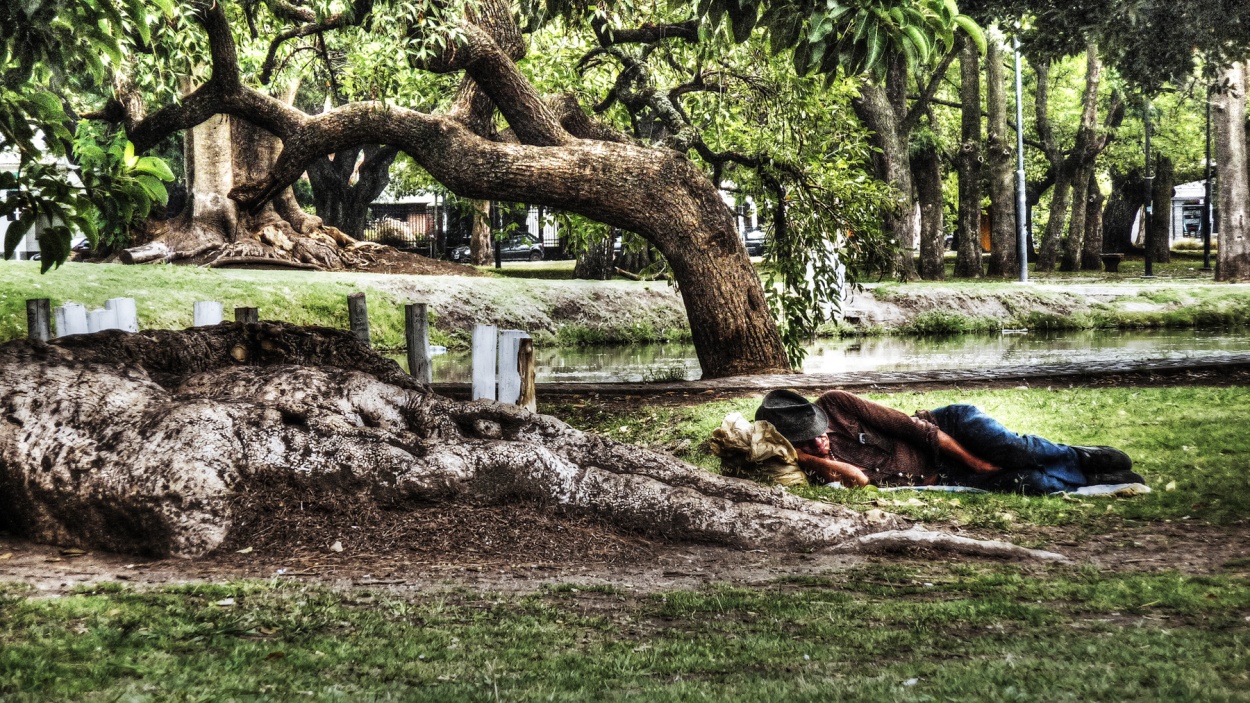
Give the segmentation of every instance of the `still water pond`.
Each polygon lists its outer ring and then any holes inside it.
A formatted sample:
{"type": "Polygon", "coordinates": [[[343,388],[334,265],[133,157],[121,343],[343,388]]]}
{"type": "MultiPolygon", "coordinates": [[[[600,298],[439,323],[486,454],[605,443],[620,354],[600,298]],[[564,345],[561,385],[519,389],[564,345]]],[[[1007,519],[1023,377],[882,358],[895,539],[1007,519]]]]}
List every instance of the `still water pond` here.
{"type": "MultiPolygon", "coordinates": [[[[983,368],[1008,366],[1212,357],[1250,351],[1250,329],[1230,330],[1097,330],[1069,332],[929,337],[879,337],[818,340],[809,346],[803,369],[806,373],[825,373],[983,368]]],[[[629,346],[537,348],[537,381],[602,383],[681,380],[696,380],[702,375],[691,344],[647,344],[629,346]]],[[[470,382],[470,352],[453,352],[433,358],[434,382],[470,382]]]]}

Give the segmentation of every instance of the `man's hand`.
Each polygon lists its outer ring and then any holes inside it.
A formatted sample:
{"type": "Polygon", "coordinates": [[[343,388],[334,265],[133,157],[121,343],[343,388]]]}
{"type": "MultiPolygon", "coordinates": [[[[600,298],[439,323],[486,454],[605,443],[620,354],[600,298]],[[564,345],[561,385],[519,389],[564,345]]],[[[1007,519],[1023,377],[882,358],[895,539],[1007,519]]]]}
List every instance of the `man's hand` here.
{"type": "Polygon", "coordinates": [[[841,461],[814,456],[797,449],[798,465],[805,470],[815,473],[830,481],[840,481],[854,485],[863,486],[869,485],[869,479],[860,467],[841,461]]]}

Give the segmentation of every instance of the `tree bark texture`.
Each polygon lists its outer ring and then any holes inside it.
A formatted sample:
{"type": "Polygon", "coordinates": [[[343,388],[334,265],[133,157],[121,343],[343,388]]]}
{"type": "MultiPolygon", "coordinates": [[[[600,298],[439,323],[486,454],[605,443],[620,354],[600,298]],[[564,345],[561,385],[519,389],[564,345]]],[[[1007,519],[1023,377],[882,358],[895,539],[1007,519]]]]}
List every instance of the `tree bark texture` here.
{"type": "Polygon", "coordinates": [[[1250,161],[1247,157],[1246,111],[1247,63],[1234,63],[1223,72],[1222,81],[1226,87],[1224,91],[1217,93],[1212,105],[1212,119],[1215,126],[1216,161],[1219,165],[1216,200],[1219,210],[1218,234],[1219,248],[1217,259],[1216,279],[1223,281],[1239,281],[1250,280],[1250,161]]]}
{"type": "Polygon", "coordinates": [[[1086,229],[1086,216],[1089,205],[1089,193],[1091,186],[1097,187],[1093,180],[1092,170],[1088,168],[1080,168],[1073,179],[1071,212],[1068,237],[1064,241],[1063,256],[1060,269],[1065,272],[1078,271],[1080,267],[1086,229]]]}
{"type": "Polygon", "coordinates": [[[1070,221],[1069,240],[1074,233],[1076,239],[1062,247],[1064,268],[1072,271],[1079,267],[1085,231],[1088,185],[1082,185],[1092,179],[1097,158],[1111,142],[1124,118],[1124,104],[1118,92],[1112,91],[1107,112],[1101,133],[1097,121],[1098,94],[1103,66],[1097,45],[1091,42],[1087,45],[1085,85],[1082,98],[1082,115],[1072,149],[1066,153],[1061,150],[1051,128],[1048,113],[1048,97],[1049,91],[1048,68],[1038,68],[1038,84],[1035,106],[1039,137],[1055,177],[1050,213],[1038,258],[1038,271],[1052,271],[1059,257],[1066,224],[1070,221]]]}
{"type": "Polygon", "coordinates": [[[1049,215],[1038,255],[1037,270],[1045,272],[1054,271],[1059,256],[1063,233],[1069,213],[1072,187],[1072,176],[1066,167],[1058,176],[1053,187],[1049,215]]]}
{"type": "Polygon", "coordinates": [[[345,331],[270,323],[229,323],[183,331],[109,332],[60,338],[51,344],[24,339],[0,347],[0,528],[43,542],[161,556],[193,557],[213,551],[229,539],[245,510],[264,511],[275,487],[289,493],[335,491],[399,508],[528,502],[597,516],[624,529],[670,539],[707,541],[749,548],[821,548],[866,531],[867,521],[858,513],[692,467],[672,457],[582,433],[553,418],[493,402],[456,402],[438,396],[345,331]]]}
{"type": "Polygon", "coordinates": [[[399,152],[393,148],[371,145],[321,157],[311,162],[307,171],[311,185],[316,213],[326,225],[335,227],[353,238],[362,238],[368,219],[369,206],[383,193],[390,181],[389,170],[399,152]]]}
{"type": "Polygon", "coordinates": [[[472,264],[479,266],[489,266],[493,260],[493,244],[491,224],[491,204],[489,200],[476,199],[469,202],[473,211],[470,241],[470,260],[472,264]]]}
{"type": "Polygon", "coordinates": [[[1160,151],[1157,156],[1151,196],[1152,204],[1151,222],[1148,232],[1151,241],[1145,243],[1150,249],[1154,263],[1166,263],[1170,261],[1170,238],[1172,206],[1175,184],[1175,169],[1172,159],[1160,151]]]}
{"type": "Polygon", "coordinates": [[[982,144],[980,80],[980,61],[977,47],[972,41],[964,40],[960,54],[961,142],[958,160],[958,224],[956,236],[957,257],[954,272],[955,277],[978,278],[983,276],[981,237],[981,188],[982,144]]]}
{"type": "Polygon", "coordinates": [[[1135,170],[1127,174],[1121,174],[1113,170],[1111,174],[1112,190],[1103,213],[1103,252],[1127,254],[1133,249],[1132,230],[1138,211],[1144,184],[1141,173],[1135,170]]]}
{"type": "Polygon", "coordinates": [[[140,152],[152,147],[168,134],[195,126],[222,112],[256,125],[282,140],[282,152],[264,175],[234,185],[229,196],[251,214],[277,198],[318,158],[366,144],[384,145],[406,152],[436,180],[460,197],[535,204],[570,211],[646,238],[666,257],[685,301],[694,343],[705,377],[787,372],[790,368],[779,333],[766,305],[763,289],[739,239],[733,215],[707,176],[684,154],[665,147],[645,147],[588,117],[574,99],[541,97],[516,66],[525,48],[510,5],[486,1],[459,24],[462,41],[447,41],[448,51],[424,61],[420,68],[441,72],[463,71],[462,89],[449,114],[425,113],[382,102],[353,102],[312,116],[244,85],[228,20],[221,3],[198,5],[197,17],[207,32],[213,59],[212,78],[177,104],[167,106],[138,121],[126,120],[127,133],[140,152]],[[475,116],[482,101],[498,110],[511,128],[508,140],[482,133],[475,116]]]}
{"type": "Polygon", "coordinates": [[[1084,243],[1081,258],[1081,269],[1088,271],[1100,271],[1104,268],[1101,256],[1103,249],[1103,217],[1105,198],[1098,186],[1096,179],[1091,179],[1087,201],[1084,243]]]}
{"type": "Polygon", "coordinates": [[[897,193],[897,209],[882,214],[884,228],[894,234],[895,241],[900,250],[898,263],[899,275],[905,280],[916,279],[916,272],[913,258],[918,236],[915,214],[917,207],[910,168],[908,148],[910,130],[904,131],[894,107],[890,103],[886,88],[866,83],[860,90],[860,98],[854,101],[855,110],[861,121],[871,130],[873,146],[877,149],[873,156],[874,170],[880,180],[894,187],[897,193]]]}
{"type": "Polygon", "coordinates": [[[991,204],[991,248],[988,272],[991,276],[1014,277],[1018,271],[1015,203],[1014,141],[1008,127],[1005,73],[1003,69],[1003,46],[1001,33],[994,29],[988,36],[986,59],[987,150],[988,176],[991,204]]]}
{"type": "Polygon", "coordinates": [[[920,278],[927,280],[943,280],[945,276],[944,256],[945,252],[944,208],[940,158],[935,143],[927,141],[911,154],[911,168],[917,190],[921,214],[920,249],[920,278]]]}

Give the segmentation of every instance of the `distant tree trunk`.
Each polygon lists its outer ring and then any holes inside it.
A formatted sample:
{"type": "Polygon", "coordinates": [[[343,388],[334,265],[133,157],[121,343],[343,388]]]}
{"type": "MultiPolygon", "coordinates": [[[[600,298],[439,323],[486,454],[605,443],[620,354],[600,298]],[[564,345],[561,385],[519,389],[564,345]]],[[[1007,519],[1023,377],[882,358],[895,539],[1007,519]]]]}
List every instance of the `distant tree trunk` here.
{"type": "Polygon", "coordinates": [[[489,200],[471,200],[473,215],[470,242],[470,261],[473,265],[482,266],[489,266],[493,260],[493,248],[491,222],[491,206],[489,200]]]}
{"type": "Polygon", "coordinates": [[[348,149],[329,156],[322,156],[312,162],[307,171],[312,188],[316,214],[328,225],[333,226],[353,237],[360,238],[367,223],[369,207],[382,193],[390,182],[389,169],[398,153],[395,148],[372,145],[362,148],[348,149]]]}
{"type": "Polygon", "coordinates": [[[927,140],[911,155],[911,169],[917,190],[921,212],[920,249],[920,277],[926,280],[941,280],[945,278],[944,256],[945,250],[944,209],[941,164],[936,145],[932,140],[927,140]]]}
{"type": "Polygon", "coordinates": [[[623,242],[620,254],[615,257],[614,267],[633,273],[639,273],[651,265],[654,260],[654,253],[648,244],[631,251],[626,249],[623,242]]]}
{"type": "Polygon", "coordinates": [[[1101,256],[1103,245],[1103,207],[1105,199],[1097,183],[1097,178],[1091,178],[1086,213],[1084,246],[1082,251],[1081,264],[1082,270],[1095,271],[1101,271],[1103,267],[1101,256]]]}
{"type": "Polygon", "coordinates": [[[1151,241],[1145,244],[1150,248],[1155,263],[1166,263],[1170,261],[1170,240],[1172,201],[1175,183],[1175,170],[1172,160],[1161,152],[1156,161],[1157,165],[1152,186],[1152,210],[1151,223],[1148,231],[1151,241]]]}
{"type": "Polygon", "coordinates": [[[1247,159],[1246,130],[1246,101],[1247,63],[1234,63],[1223,72],[1222,80],[1227,89],[1217,95],[1212,105],[1215,134],[1216,161],[1220,166],[1216,201],[1219,209],[1218,235],[1219,239],[1216,279],[1222,281],[1250,280],[1250,164],[1247,159]]]}
{"type": "Polygon", "coordinates": [[[986,54],[988,154],[989,185],[991,201],[991,251],[989,265],[989,276],[1012,276],[1018,268],[1015,209],[1015,192],[1013,178],[1013,144],[1008,129],[1007,108],[1001,32],[994,28],[989,34],[986,54]]]}
{"type": "Polygon", "coordinates": [[[873,156],[874,169],[878,178],[896,189],[898,196],[898,210],[882,213],[884,229],[893,233],[901,250],[898,266],[900,276],[907,281],[917,277],[913,258],[919,234],[916,220],[917,204],[912,181],[909,160],[909,140],[911,128],[906,122],[907,110],[905,100],[907,73],[905,61],[900,59],[891,61],[884,87],[868,82],[860,88],[861,97],[852,103],[861,121],[872,131],[872,144],[877,150],[873,156]]]}
{"type": "Polygon", "coordinates": [[[1081,168],[1074,178],[1072,193],[1071,215],[1069,225],[1069,234],[1064,243],[1064,250],[1061,266],[1061,270],[1070,272],[1079,270],[1080,267],[1086,229],[1086,215],[1089,205],[1089,191],[1093,181],[1091,169],[1081,168]]]}
{"type": "Polygon", "coordinates": [[[962,140],[958,160],[958,191],[959,195],[958,226],[956,234],[957,257],[954,272],[955,277],[983,277],[980,216],[982,196],[981,181],[981,131],[980,65],[978,50],[974,43],[965,39],[960,54],[961,83],[960,87],[962,140]]]}
{"type": "Polygon", "coordinates": [[[1113,170],[1111,174],[1112,190],[1103,213],[1103,252],[1126,254],[1133,249],[1132,230],[1140,202],[1140,194],[1144,186],[1140,172],[1135,170],[1127,174],[1121,174],[1113,170]]]}
{"type": "Polygon", "coordinates": [[[1037,270],[1048,272],[1054,270],[1059,254],[1062,235],[1068,218],[1069,212],[1072,176],[1066,167],[1061,165],[1061,172],[1057,177],[1052,192],[1049,217],[1046,225],[1038,255],[1037,270]]]}
{"type": "Polygon", "coordinates": [[[614,275],[614,246],[618,231],[613,228],[604,236],[588,243],[585,251],[580,254],[577,258],[573,274],[574,278],[588,280],[608,280],[614,275]]]}

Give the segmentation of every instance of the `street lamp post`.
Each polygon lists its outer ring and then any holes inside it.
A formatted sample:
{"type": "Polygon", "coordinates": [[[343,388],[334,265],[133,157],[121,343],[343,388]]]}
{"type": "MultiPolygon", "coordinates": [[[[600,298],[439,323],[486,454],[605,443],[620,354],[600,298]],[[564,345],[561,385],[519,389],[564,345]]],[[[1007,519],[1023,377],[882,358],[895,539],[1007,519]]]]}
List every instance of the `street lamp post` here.
{"type": "Polygon", "coordinates": [[[1022,79],[1020,41],[1018,35],[1013,38],[1015,70],[1016,119],[1017,131],[1017,181],[1016,185],[1017,255],[1019,266],[1019,282],[1028,283],[1028,249],[1027,244],[1028,234],[1026,180],[1024,158],[1024,148],[1022,94],[1022,79]]]}
{"type": "Polygon", "coordinates": [[[1204,191],[1203,212],[1201,223],[1203,242],[1203,264],[1202,271],[1211,271],[1211,250],[1212,216],[1213,212],[1212,203],[1211,119],[1211,91],[1208,87],[1206,106],[1206,125],[1204,191]]]}
{"type": "Polygon", "coordinates": [[[1152,261],[1150,222],[1153,211],[1153,176],[1151,170],[1151,156],[1150,152],[1151,124],[1150,116],[1151,108],[1150,100],[1146,101],[1143,118],[1144,124],[1145,188],[1142,225],[1143,243],[1145,251],[1144,264],[1144,277],[1153,277],[1153,259],[1152,261]]]}

